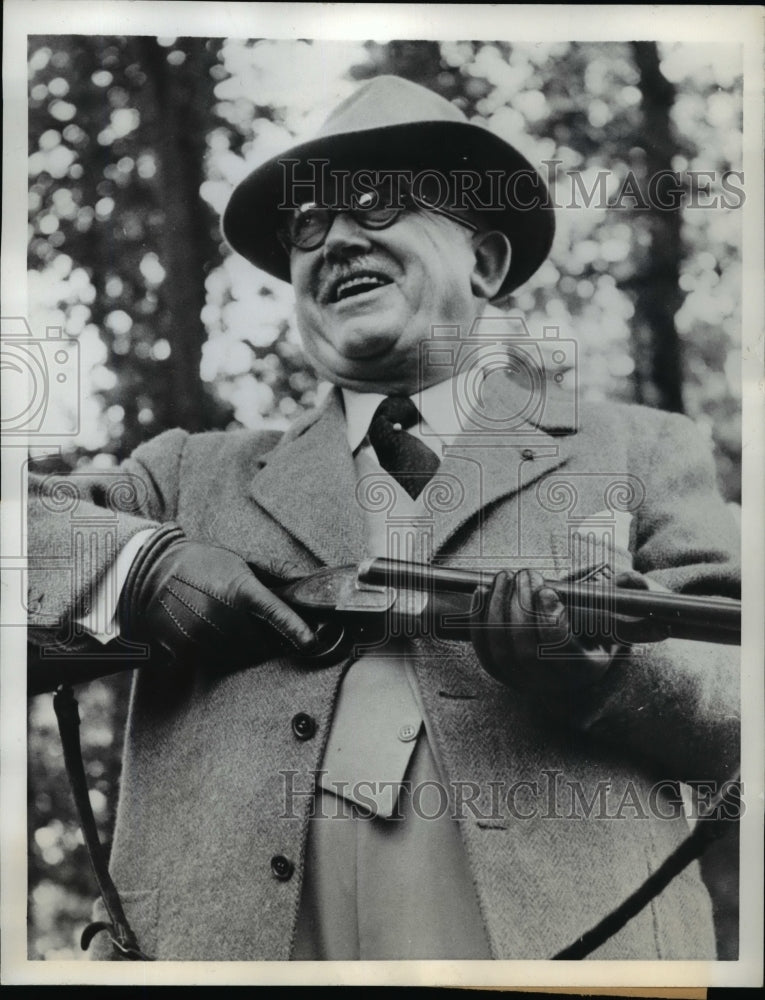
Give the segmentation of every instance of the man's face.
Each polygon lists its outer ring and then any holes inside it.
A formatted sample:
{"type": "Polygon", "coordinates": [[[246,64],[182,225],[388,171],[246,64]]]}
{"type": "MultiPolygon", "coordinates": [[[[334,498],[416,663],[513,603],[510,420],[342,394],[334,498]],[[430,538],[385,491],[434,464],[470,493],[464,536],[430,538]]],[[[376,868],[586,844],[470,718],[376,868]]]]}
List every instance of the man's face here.
{"type": "Polygon", "coordinates": [[[320,375],[338,385],[362,391],[410,393],[444,377],[444,372],[423,371],[420,344],[430,338],[433,326],[458,325],[464,337],[484,303],[474,294],[470,281],[476,264],[470,231],[456,222],[426,211],[404,211],[391,227],[381,230],[363,229],[348,213],[337,213],[322,247],[308,251],[291,249],[291,276],[296,295],[298,324],[305,348],[320,375]]]}

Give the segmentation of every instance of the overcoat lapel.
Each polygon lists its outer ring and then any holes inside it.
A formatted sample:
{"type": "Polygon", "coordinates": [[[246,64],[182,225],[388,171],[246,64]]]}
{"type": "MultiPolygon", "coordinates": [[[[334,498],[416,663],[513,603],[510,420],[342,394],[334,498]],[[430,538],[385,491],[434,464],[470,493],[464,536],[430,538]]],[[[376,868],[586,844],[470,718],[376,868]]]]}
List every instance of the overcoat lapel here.
{"type": "Polygon", "coordinates": [[[507,444],[502,447],[480,444],[456,444],[447,448],[444,459],[433,482],[434,490],[441,479],[444,483],[444,492],[453,493],[457,481],[461,490],[459,501],[444,507],[433,520],[434,552],[438,552],[461,527],[474,517],[481,517],[488,507],[496,501],[516,494],[546,473],[564,463],[566,456],[560,442],[537,429],[529,428],[535,431],[534,444],[507,444]]]}
{"type": "Polygon", "coordinates": [[[344,417],[339,393],[332,391],[317,412],[293,427],[273,450],[261,458],[261,466],[251,482],[250,496],[263,508],[291,535],[298,540],[324,564],[334,566],[359,561],[363,556],[364,523],[361,510],[354,501],[356,481],[353,459],[347,442],[344,417]]]}
{"type": "Polygon", "coordinates": [[[537,419],[508,419],[507,415],[521,412],[524,402],[523,389],[510,379],[496,377],[487,381],[482,400],[483,411],[465,419],[465,430],[444,451],[444,459],[433,482],[434,490],[440,478],[443,483],[443,496],[450,496],[458,488],[460,501],[442,503],[438,516],[434,518],[434,553],[438,552],[458,530],[472,518],[479,516],[496,501],[513,496],[553,469],[565,463],[572,449],[572,438],[568,436],[575,428],[575,414],[569,397],[547,396],[543,410],[537,419]],[[547,431],[560,432],[555,437],[547,431]]]}
{"type": "MultiPolygon", "coordinates": [[[[358,561],[364,557],[364,514],[356,496],[356,474],[346,435],[340,391],[334,389],[316,412],[294,426],[271,452],[261,458],[249,495],[287,531],[326,565],[341,565],[358,561]]],[[[540,421],[517,420],[502,433],[484,430],[488,416],[490,428],[501,427],[500,415],[519,411],[514,396],[519,390],[511,380],[490,380],[482,401],[484,410],[445,451],[442,465],[420,499],[433,513],[433,550],[435,555],[464,524],[496,501],[514,495],[566,461],[571,449],[571,437],[550,435],[548,429],[567,432],[575,429],[570,406],[566,400],[547,399],[540,421]]]]}

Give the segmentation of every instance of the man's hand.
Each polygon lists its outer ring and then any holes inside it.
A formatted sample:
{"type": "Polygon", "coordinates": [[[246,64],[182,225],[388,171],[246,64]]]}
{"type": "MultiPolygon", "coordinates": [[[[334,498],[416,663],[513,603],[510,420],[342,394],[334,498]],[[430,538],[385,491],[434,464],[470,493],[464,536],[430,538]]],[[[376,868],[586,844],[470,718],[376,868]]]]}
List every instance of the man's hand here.
{"type": "MultiPolygon", "coordinates": [[[[509,686],[528,691],[538,696],[558,696],[572,694],[597,682],[608,671],[617,650],[624,651],[624,646],[610,641],[573,634],[568,613],[557,593],[547,585],[539,572],[523,570],[515,574],[499,573],[491,586],[478,589],[473,599],[471,639],[482,665],[492,676],[509,686]]],[[[620,575],[614,582],[618,586],[642,589],[648,586],[639,574],[632,572],[620,575]]]]}
{"type": "Polygon", "coordinates": [[[188,540],[179,528],[167,526],[158,530],[147,542],[133,562],[120,598],[120,625],[124,636],[159,646],[173,659],[208,657],[228,668],[257,663],[289,650],[308,651],[314,642],[313,632],[296,613],[260,583],[242,558],[228,549],[188,540]]]}

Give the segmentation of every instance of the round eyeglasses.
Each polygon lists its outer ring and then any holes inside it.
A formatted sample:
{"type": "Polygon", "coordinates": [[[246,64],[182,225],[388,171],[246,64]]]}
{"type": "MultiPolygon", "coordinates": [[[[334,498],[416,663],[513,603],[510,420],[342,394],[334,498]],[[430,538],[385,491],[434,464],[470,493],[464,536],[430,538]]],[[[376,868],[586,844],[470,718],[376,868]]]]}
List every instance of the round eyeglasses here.
{"type": "Polygon", "coordinates": [[[442,215],[472,231],[476,231],[478,227],[466,219],[439,206],[430,204],[424,199],[408,194],[397,203],[391,204],[384,201],[377,192],[369,192],[360,196],[356,205],[348,208],[329,208],[313,202],[305,203],[292,211],[278,231],[277,236],[287,252],[294,248],[306,251],[316,249],[324,243],[336,215],[346,213],[363,228],[369,230],[383,230],[393,225],[404,212],[418,209],[442,215]]]}

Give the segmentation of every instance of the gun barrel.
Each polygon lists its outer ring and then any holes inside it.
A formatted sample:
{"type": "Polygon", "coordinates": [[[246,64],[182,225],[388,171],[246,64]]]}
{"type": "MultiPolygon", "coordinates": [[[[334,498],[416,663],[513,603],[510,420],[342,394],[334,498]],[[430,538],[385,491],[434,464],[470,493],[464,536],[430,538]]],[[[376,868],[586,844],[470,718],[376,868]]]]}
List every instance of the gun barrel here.
{"type": "MultiPolygon", "coordinates": [[[[545,580],[546,584],[557,592],[566,606],[597,614],[626,616],[630,618],[645,619],[667,627],[668,635],[734,644],[740,642],[741,614],[740,602],[730,599],[631,589],[572,581],[545,580]]],[[[478,586],[490,586],[496,576],[494,572],[445,567],[379,558],[360,563],[357,580],[362,583],[430,592],[472,593],[478,586]]]]}

